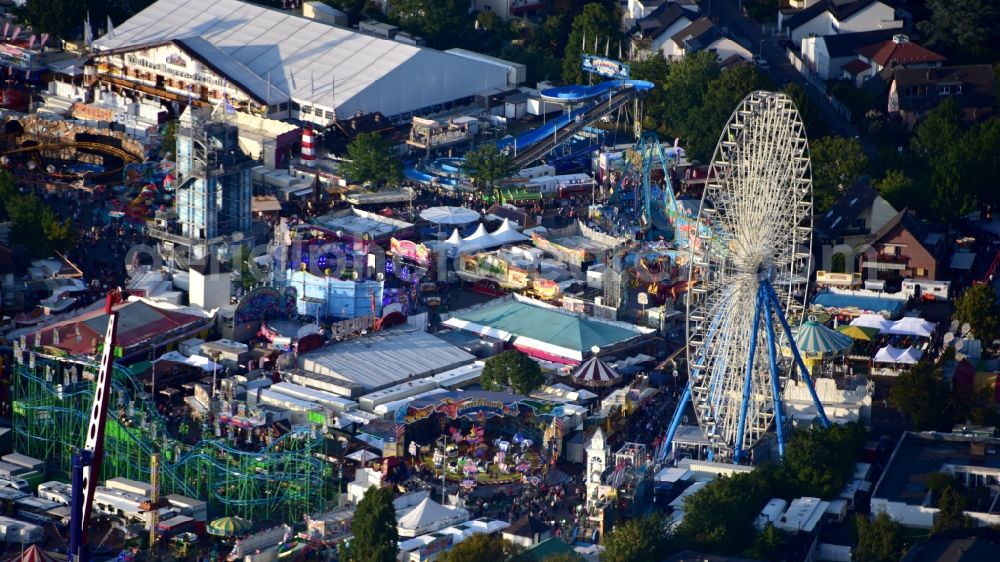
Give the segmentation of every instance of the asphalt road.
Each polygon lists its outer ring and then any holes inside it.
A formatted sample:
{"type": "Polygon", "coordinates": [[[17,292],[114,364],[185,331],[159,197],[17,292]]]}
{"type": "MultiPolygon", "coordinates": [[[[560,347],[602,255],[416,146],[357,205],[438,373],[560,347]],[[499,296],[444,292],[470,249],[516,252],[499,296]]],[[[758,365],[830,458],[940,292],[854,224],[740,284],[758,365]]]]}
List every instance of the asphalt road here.
{"type": "MultiPolygon", "coordinates": [[[[769,65],[768,72],[778,84],[792,82],[804,87],[809,96],[834,135],[849,137],[861,136],[858,128],[836,111],[826,96],[808,81],[788,60],[785,49],[776,39],[764,36],[758,23],[741,15],[739,8],[739,0],[713,0],[707,5],[711,11],[710,17],[719,19],[717,24],[728,28],[730,33],[746,45],[752,46],[755,55],[762,55],[769,65]]],[[[863,141],[866,152],[874,152],[874,147],[863,141]]]]}

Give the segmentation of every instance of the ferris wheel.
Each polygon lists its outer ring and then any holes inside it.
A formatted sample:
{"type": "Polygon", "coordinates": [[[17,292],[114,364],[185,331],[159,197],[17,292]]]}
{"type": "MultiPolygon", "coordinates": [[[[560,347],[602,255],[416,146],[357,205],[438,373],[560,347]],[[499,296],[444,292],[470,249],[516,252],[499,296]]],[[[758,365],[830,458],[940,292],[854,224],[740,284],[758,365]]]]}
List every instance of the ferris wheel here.
{"type": "Polygon", "coordinates": [[[790,375],[793,360],[810,390],[822,424],[828,422],[793,340],[789,321],[797,325],[802,319],[810,266],[812,199],[812,185],[807,141],[803,124],[792,100],[785,94],[759,91],[749,94],[730,117],[715,151],[699,213],[699,237],[691,246],[687,319],[689,382],[667,434],[667,444],[672,440],[688,402],[692,404],[699,425],[714,452],[739,463],[773,425],[776,431],[779,455],[784,453],[785,429],[781,403],[782,378],[790,375]],[[782,349],[790,351],[791,358],[785,359],[782,349]]]}

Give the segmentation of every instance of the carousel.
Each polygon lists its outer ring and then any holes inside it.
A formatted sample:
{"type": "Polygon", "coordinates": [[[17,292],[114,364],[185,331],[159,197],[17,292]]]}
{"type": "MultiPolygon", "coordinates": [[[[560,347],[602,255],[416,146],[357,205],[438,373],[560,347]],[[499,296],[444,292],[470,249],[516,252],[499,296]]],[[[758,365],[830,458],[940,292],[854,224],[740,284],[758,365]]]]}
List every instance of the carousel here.
{"type": "Polygon", "coordinates": [[[480,486],[502,485],[514,483],[540,484],[550,466],[560,454],[563,431],[562,420],[563,406],[502,392],[467,391],[443,393],[416,399],[396,412],[397,430],[409,443],[408,451],[415,463],[434,473],[436,477],[457,483],[464,489],[470,490],[480,486]]]}

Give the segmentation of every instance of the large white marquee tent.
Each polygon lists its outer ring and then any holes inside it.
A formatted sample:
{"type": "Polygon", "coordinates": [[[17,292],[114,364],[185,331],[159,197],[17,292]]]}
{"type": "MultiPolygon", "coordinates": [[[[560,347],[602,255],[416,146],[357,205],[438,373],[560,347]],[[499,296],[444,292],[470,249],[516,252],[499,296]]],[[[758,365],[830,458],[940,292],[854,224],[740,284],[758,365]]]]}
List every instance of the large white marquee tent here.
{"type": "Polygon", "coordinates": [[[334,110],[339,118],[377,111],[390,117],[467,97],[491,88],[506,88],[508,70],[500,65],[368,35],[351,29],[333,26],[283,11],[234,0],[159,0],[96,41],[94,45],[99,50],[118,49],[189,37],[200,37],[215,47],[226,60],[218,61],[217,68],[241,68],[272,85],[297,103],[334,110]]]}

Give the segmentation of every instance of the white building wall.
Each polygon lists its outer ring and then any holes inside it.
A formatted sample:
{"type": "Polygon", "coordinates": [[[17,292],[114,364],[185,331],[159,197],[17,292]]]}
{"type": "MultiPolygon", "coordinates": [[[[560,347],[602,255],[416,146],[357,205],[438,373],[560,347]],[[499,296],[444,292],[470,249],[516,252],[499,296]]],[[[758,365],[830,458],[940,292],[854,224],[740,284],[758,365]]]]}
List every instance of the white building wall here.
{"type": "Polygon", "coordinates": [[[896,20],[894,8],[880,2],[877,2],[841,22],[834,21],[832,24],[837,33],[847,33],[892,28],[901,28],[903,24],[902,20],[896,20]]]}
{"type": "Polygon", "coordinates": [[[679,49],[676,44],[671,38],[693,22],[685,17],[681,17],[652,40],[651,47],[654,51],[661,51],[665,57],[669,60],[673,57],[680,56],[679,49]]]}
{"type": "Polygon", "coordinates": [[[719,60],[724,60],[734,55],[738,56],[747,61],[751,61],[753,56],[750,51],[738,43],[728,38],[723,38],[714,42],[708,46],[708,50],[716,52],[719,60]]]}
{"type": "Polygon", "coordinates": [[[795,29],[791,30],[790,37],[793,43],[799,43],[802,39],[813,35],[820,36],[832,33],[831,20],[829,12],[823,12],[811,20],[801,25],[795,29]]]}
{"type": "Polygon", "coordinates": [[[192,270],[190,274],[189,304],[207,310],[211,310],[229,304],[231,295],[231,281],[229,273],[205,276],[192,270]]]}

